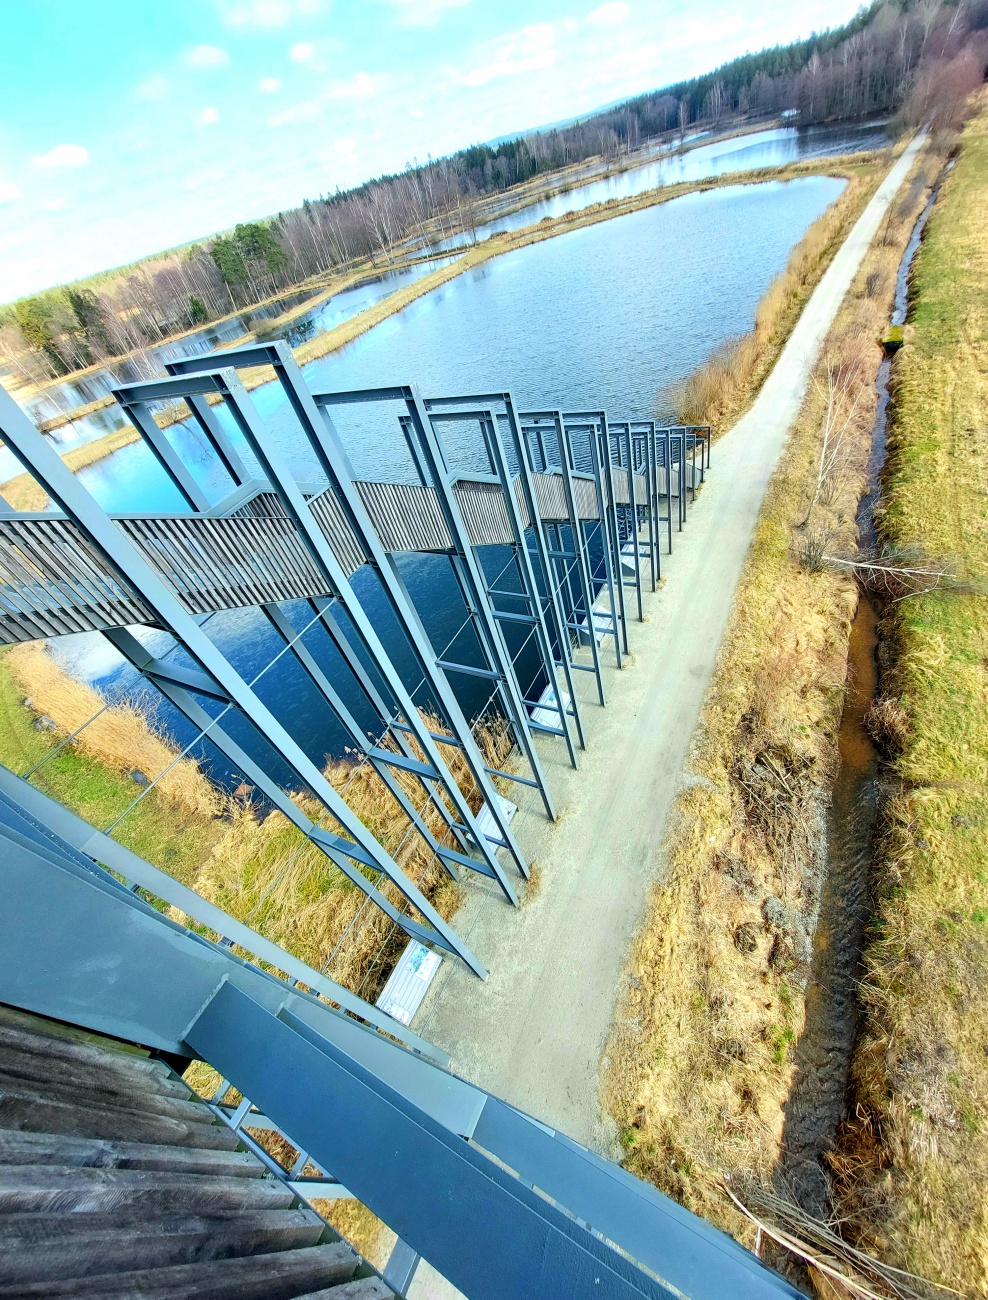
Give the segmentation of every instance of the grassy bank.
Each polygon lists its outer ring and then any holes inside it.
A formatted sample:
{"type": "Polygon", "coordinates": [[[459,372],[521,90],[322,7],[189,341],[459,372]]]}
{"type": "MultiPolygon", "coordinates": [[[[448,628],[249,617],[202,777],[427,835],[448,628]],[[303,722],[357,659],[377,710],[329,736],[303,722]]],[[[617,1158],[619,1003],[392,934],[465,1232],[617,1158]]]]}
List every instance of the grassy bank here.
{"type": "MultiPolygon", "coordinates": [[[[107,710],[57,753],[64,741],[102,708],[106,701],[92,688],[68,676],[44,650],[41,642],[0,650],[0,762],[20,775],[44,761],[33,781],[47,793],[102,830],[116,820],[141,793],[132,772],[152,780],[176,758],[176,751],[150,726],[146,707],[122,706],[107,710]]],[[[123,819],[114,837],[185,883],[192,883],[202,860],[208,857],[226,832],[222,817],[227,804],[192,761],[179,760],[160,784],[143,799],[135,813],[123,819]]]]}
{"type": "MultiPolygon", "coordinates": [[[[39,641],[0,651],[0,762],[20,775],[43,762],[32,782],[100,829],[111,826],[142,792],[139,781],[165,775],[113,831],[115,838],[270,939],[372,1001],[406,937],[280,813],[260,813],[248,800],[227,798],[160,732],[147,696],[109,708],[97,690],[68,676],[39,641]]],[[[323,770],[351,808],[446,919],[460,904],[459,890],[432,857],[419,835],[407,836],[408,821],[399,804],[370,766],[331,760],[323,770]]],[[[442,818],[410,773],[396,775],[438,839],[444,836],[442,818]]],[[[447,762],[477,811],[481,801],[458,750],[446,753],[447,762]]],[[[505,767],[503,740],[483,730],[477,735],[494,765],[505,767]]],[[[322,806],[310,797],[296,796],[301,807],[314,821],[323,818],[322,806]]],[[[381,891],[398,907],[403,901],[397,890],[387,883],[381,891]]]]}
{"type": "MultiPolygon", "coordinates": [[[[809,393],[763,505],[714,678],[690,754],[688,787],[677,801],[663,884],[656,888],[627,970],[627,981],[607,1053],[602,1100],[618,1124],[630,1169],[751,1243],[754,1234],[720,1190],[723,1170],[768,1182],[778,1158],[797,1042],[804,1024],[804,995],[822,879],[824,816],[837,761],[836,741],[846,685],[848,638],[858,592],[848,577],[804,565],[801,558],[814,538],[823,537],[836,549],[855,545],[854,511],[862,490],[876,398],[873,383],[882,354],[878,342],[891,309],[895,268],[938,164],[921,155],[913,172],[923,179],[907,186],[884,238],[870,249],[831,331],[809,393]],[[840,453],[821,476],[821,444],[840,430],[840,453]]],[[[766,356],[773,359],[791,322],[761,334],[766,356]]]]}
{"type": "MultiPolygon", "coordinates": [[[[844,1208],[863,1239],[896,1263],[932,1277],[970,1297],[988,1294],[988,594],[935,592],[893,605],[882,622],[882,690],[894,708],[898,744],[889,757],[894,788],[885,807],[878,853],[874,924],[866,954],[866,1025],[854,1062],[855,1106],[838,1167],[844,1181],[844,1208]]],[[[959,159],[942,189],[913,269],[911,315],[893,369],[893,414],[881,528],[887,540],[954,560],[961,576],[988,593],[988,228],[988,99],[964,131],[959,159]]]]}
{"type": "MultiPolygon", "coordinates": [[[[340,325],[298,346],[293,353],[301,366],[340,349],[422,297],[465,272],[507,252],[675,199],[685,194],[736,185],[748,185],[815,175],[826,175],[848,179],[852,197],[840,210],[848,217],[856,204],[862,207],[884,168],[885,156],[864,154],[846,158],[813,160],[781,167],[729,174],[699,182],[663,187],[621,200],[615,200],[492,237],[480,243],[446,266],[440,267],[340,325]]],[[[67,453],[66,460],[78,453],[81,463],[73,463],[73,468],[92,463],[139,439],[137,432],[128,426],[67,453]]],[[[43,509],[46,499],[42,489],[26,474],[18,475],[2,486],[3,495],[16,510],[43,509]]],[[[782,339],[787,318],[790,326],[815,281],[807,279],[795,297],[780,298],[778,317],[765,341],[768,350],[782,339]]],[[[243,383],[250,391],[270,381],[273,376],[269,366],[242,372],[243,383]]],[[[160,426],[165,428],[188,417],[184,403],[178,403],[155,416],[160,426]]],[[[818,274],[822,274],[828,254],[825,247],[813,253],[818,274]]],[[[96,410],[112,405],[112,398],[93,405],[96,410]]],[[[832,231],[828,238],[835,247],[836,236],[832,231]]]]}

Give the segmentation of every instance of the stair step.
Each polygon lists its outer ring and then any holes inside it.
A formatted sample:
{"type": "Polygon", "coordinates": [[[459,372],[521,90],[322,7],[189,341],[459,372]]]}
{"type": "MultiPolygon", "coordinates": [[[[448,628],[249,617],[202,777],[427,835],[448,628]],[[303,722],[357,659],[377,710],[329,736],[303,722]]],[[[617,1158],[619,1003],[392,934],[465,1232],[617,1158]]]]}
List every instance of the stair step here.
{"type": "Polygon", "coordinates": [[[53,1133],[40,1133],[0,1129],[0,1166],[27,1165],[48,1165],[155,1170],[166,1172],[258,1178],[264,1174],[264,1167],[251,1153],[244,1151],[212,1150],[201,1148],[118,1141],[53,1133]]]}
{"type": "Polygon", "coordinates": [[[0,1046],[35,1055],[42,1058],[96,1066],[112,1071],[115,1076],[138,1079],[165,1080],[172,1078],[172,1072],[164,1062],[137,1055],[126,1054],[93,1042],[72,1041],[28,1032],[0,1021],[0,1046]]]}
{"type": "Polygon", "coordinates": [[[325,1230],[325,1224],[312,1210],[297,1208],[218,1216],[169,1216],[158,1218],[128,1215],[77,1214],[0,1216],[0,1285],[59,1280],[142,1269],[147,1270],[316,1246],[325,1230]]]}
{"type": "Polygon", "coordinates": [[[338,1286],[307,1293],[297,1300],[395,1300],[394,1293],[379,1277],[368,1277],[344,1283],[338,1286]]]}
{"type": "Polygon", "coordinates": [[[202,1102],[164,1096],[147,1089],[135,1088],[127,1092],[105,1091],[92,1085],[80,1086],[62,1082],[54,1073],[48,1080],[31,1079],[7,1073],[0,1065],[0,1097],[9,1093],[23,1098],[29,1096],[44,1101],[59,1101],[69,1105],[92,1106],[129,1113],[158,1115],[195,1122],[211,1121],[212,1115],[202,1102]]]}
{"type": "Polygon", "coordinates": [[[149,1273],[143,1269],[124,1273],[96,1275],[53,1282],[0,1285],[0,1300],[25,1300],[36,1296],[85,1297],[89,1300],[140,1296],[140,1300],[185,1300],[192,1295],[198,1300],[289,1300],[351,1279],[359,1259],[345,1243],[335,1242],[307,1248],[219,1261],[174,1266],[149,1273]]]}
{"type": "Polygon", "coordinates": [[[146,1049],[105,1037],[80,1028],[31,1014],[5,1004],[0,1004],[0,1033],[9,1030],[37,1039],[45,1040],[58,1045],[58,1050],[90,1050],[121,1064],[163,1066],[162,1062],[150,1062],[146,1049]]]}
{"type": "Polygon", "coordinates": [[[0,1042],[0,1070],[3,1074],[34,1080],[47,1080],[65,1086],[99,1089],[111,1093],[131,1095],[138,1090],[142,1095],[159,1095],[189,1102],[198,1100],[184,1082],[176,1076],[120,1071],[98,1062],[69,1060],[23,1049],[14,1045],[0,1042]]]}
{"type": "Polygon", "coordinates": [[[124,1141],[228,1150],[236,1149],[238,1137],[222,1123],[195,1122],[110,1108],[69,1105],[59,1101],[38,1100],[36,1096],[19,1096],[16,1090],[6,1090],[0,1096],[0,1128],[55,1133],[124,1141]]]}
{"type": "Polygon", "coordinates": [[[218,1210],[290,1208],[294,1199],[292,1192],[277,1180],[194,1176],[133,1169],[102,1169],[52,1166],[11,1168],[0,1168],[0,1214],[104,1213],[139,1209],[146,1213],[199,1214],[218,1210]]]}

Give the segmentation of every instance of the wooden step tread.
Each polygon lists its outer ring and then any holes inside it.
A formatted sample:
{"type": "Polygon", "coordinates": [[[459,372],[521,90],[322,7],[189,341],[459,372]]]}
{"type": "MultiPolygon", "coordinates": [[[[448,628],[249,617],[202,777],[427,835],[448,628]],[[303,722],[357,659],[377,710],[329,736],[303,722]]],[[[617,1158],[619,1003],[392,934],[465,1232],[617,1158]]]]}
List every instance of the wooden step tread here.
{"type": "Polygon", "coordinates": [[[0,1285],[0,1300],[25,1300],[36,1296],[85,1297],[89,1300],[100,1300],[104,1297],[139,1297],[143,1300],[185,1300],[192,1295],[198,1300],[290,1300],[351,1280],[359,1260],[351,1248],[341,1241],[302,1249],[157,1269],[95,1275],[61,1281],[0,1285]]]}
{"type": "Polygon", "coordinates": [[[53,1036],[8,1023],[0,1017],[0,1046],[64,1061],[101,1066],[122,1075],[170,1078],[171,1072],[165,1062],[150,1058],[146,1053],[125,1053],[103,1040],[97,1040],[90,1036],[85,1039],[67,1039],[53,1036]]]}
{"type": "Polygon", "coordinates": [[[217,1216],[163,1216],[80,1214],[31,1215],[0,1215],[0,1285],[61,1280],[140,1269],[147,1270],[305,1248],[318,1244],[326,1226],[316,1213],[303,1207],[217,1216]]]}
{"type": "Polygon", "coordinates": [[[173,1097],[167,1097],[150,1090],[137,1089],[127,1092],[104,1090],[92,1085],[81,1086],[64,1082],[55,1075],[42,1080],[9,1074],[0,1065],[0,1098],[8,1095],[45,1101],[60,1101],[68,1105],[91,1106],[106,1110],[137,1114],[160,1115],[193,1122],[212,1122],[213,1115],[202,1102],[173,1097]]]}
{"type": "Polygon", "coordinates": [[[64,1086],[98,1088],[107,1092],[129,1095],[158,1095],[190,1102],[201,1101],[181,1078],[175,1075],[114,1069],[100,1062],[66,1059],[0,1042],[0,1071],[6,1075],[58,1083],[64,1086]]]}
{"type": "Polygon", "coordinates": [[[159,1115],[149,1115],[106,1108],[72,1105],[56,1100],[39,1101],[34,1095],[16,1095],[19,1090],[9,1089],[5,1095],[0,1094],[0,1128],[55,1133],[112,1140],[227,1150],[234,1150],[240,1142],[235,1133],[222,1123],[192,1122],[159,1115]]]}
{"type": "Polygon", "coordinates": [[[149,1054],[146,1049],[106,1037],[81,1028],[39,1016],[5,1004],[0,1004],[0,1027],[5,1027],[38,1038],[45,1038],[54,1042],[82,1048],[92,1048],[103,1054],[135,1063],[140,1061],[149,1062],[149,1054]]]}
{"type": "Polygon", "coordinates": [[[264,1166],[250,1152],[120,1141],[62,1134],[19,1131],[0,1128],[0,1165],[48,1165],[157,1170],[165,1172],[259,1178],[265,1173],[264,1166]]]}
{"type": "Polygon", "coordinates": [[[394,1292],[378,1277],[368,1277],[347,1282],[337,1286],[308,1293],[297,1300],[394,1300],[394,1292]]]}
{"type": "Polygon", "coordinates": [[[98,1213],[139,1207],[149,1212],[172,1213],[208,1213],[210,1209],[290,1207],[294,1199],[292,1192],[278,1180],[192,1175],[143,1170],[48,1166],[0,1167],[0,1213],[98,1213]]]}

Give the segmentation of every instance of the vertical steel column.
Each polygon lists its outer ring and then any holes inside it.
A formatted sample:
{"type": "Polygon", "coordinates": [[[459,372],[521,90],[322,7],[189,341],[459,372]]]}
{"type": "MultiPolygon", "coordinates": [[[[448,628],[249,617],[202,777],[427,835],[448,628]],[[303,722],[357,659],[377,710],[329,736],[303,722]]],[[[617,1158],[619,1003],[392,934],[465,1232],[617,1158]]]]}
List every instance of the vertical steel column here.
{"type": "Polygon", "coordinates": [[[650,422],[643,422],[644,430],[633,436],[633,448],[641,450],[642,462],[648,497],[648,506],[647,510],[651,590],[655,592],[659,575],[657,543],[657,526],[656,521],[658,510],[657,491],[655,477],[655,469],[651,447],[650,422]]]}
{"type": "Polygon", "coordinates": [[[557,815],[531,733],[528,716],[502,634],[486,597],[484,581],[455,497],[452,477],[422,398],[415,385],[403,387],[407,411],[413,422],[413,436],[417,435],[447,526],[456,546],[456,556],[478,615],[477,624],[483,631],[491,662],[499,663],[519,740],[539,788],[547,816],[554,821],[557,815]]]}
{"type": "MultiPolygon", "coordinates": [[[[570,729],[568,709],[564,706],[556,674],[556,663],[544,610],[508,465],[498,431],[496,413],[490,408],[470,409],[477,402],[486,402],[493,398],[506,406],[510,428],[512,410],[509,393],[455,398],[426,399],[423,405],[435,433],[435,421],[444,419],[477,421],[481,431],[489,463],[496,472],[494,478],[500,486],[514,541],[513,553],[524,590],[516,595],[528,604],[546,676],[556,701],[553,705],[532,704],[555,712],[560,720],[559,730],[526,719],[530,728],[562,736],[565,740],[572,765],[577,768],[578,763],[570,729]]],[[[546,574],[547,598],[560,639],[560,652],[581,747],[586,748],[570,670],[564,620],[559,612],[543,540],[538,530],[541,519],[531,485],[521,481],[541,563],[546,574]]],[[[491,612],[495,622],[512,621],[516,617],[497,610],[491,602],[491,612]]],[[[482,567],[477,565],[485,594],[492,597],[482,567]]],[[[527,704],[523,692],[519,691],[523,704],[527,704]]],[[[482,481],[477,475],[468,481],[482,481]]],[[[412,436],[411,426],[405,432],[412,436]]],[[[508,662],[514,667],[509,653],[508,662]]]]}
{"type": "MultiPolygon", "coordinates": [[[[277,604],[264,604],[259,607],[314,685],[349,732],[351,738],[447,871],[455,879],[459,879],[458,866],[465,866],[489,876],[495,875],[487,852],[483,863],[439,843],[424,822],[420,813],[390,769],[393,760],[371,744],[336,691],[331,686],[312,656],[295,635],[295,630],[277,604]]],[[[201,512],[209,505],[182,463],[177,457],[141,396],[143,384],[122,386],[114,392],[118,400],[179,491],[192,509],[201,512]]],[[[202,414],[202,431],[238,485],[243,485],[247,471],[208,404],[205,395],[197,393],[183,397],[192,409],[202,414]]],[[[436,792],[435,783],[419,771],[419,764],[403,764],[420,778],[428,802],[434,805],[463,848],[468,848],[461,830],[436,792]]],[[[335,620],[327,628],[339,649],[343,637],[335,620]]],[[[402,746],[406,759],[412,760],[411,748],[406,743],[402,746]]],[[[171,382],[179,384],[188,383],[180,378],[171,382]]]]}
{"type": "Polygon", "coordinates": [[[602,411],[599,416],[597,443],[604,470],[608,501],[607,519],[613,558],[616,567],[618,600],[623,649],[626,654],[630,653],[628,637],[625,592],[625,584],[622,569],[621,547],[610,440],[610,431],[606,418],[602,411]]]}
{"type": "MultiPolygon", "coordinates": [[[[433,695],[443,709],[446,723],[455,737],[493,819],[503,845],[508,849],[521,874],[528,878],[528,865],[516,842],[477,743],[432,648],[391,556],[385,551],[353,483],[344,451],[327,413],[319,411],[288,345],[281,341],[230,349],[217,357],[188,358],[168,364],[173,375],[216,371],[216,360],[240,369],[262,364],[271,364],[303,431],[317,457],[351,529],[376,572],[433,695]]],[[[390,677],[384,676],[406,716],[406,724],[432,763],[443,763],[413,703],[381,647],[390,677]]],[[[450,792],[458,813],[485,857],[496,862],[484,836],[480,832],[456,782],[450,792]]],[[[378,638],[355,598],[351,615],[364,642],[379,646],[378,638]]],[[[344,579],[344,590],[351,595],[349,583],[344,579]]]]}
{"type": "Polygon", "coordinates": [[[619,441],[623,438],[624,451],[627,460],[630,530],[630,539],[633,550],[635,584],[639,623],[644,621],[643,600],[639,543],[638,534],[639,530],[637,496],[635,481],[634,458],[632,453],[631,430],[630,422],[625,422],[616,427],[624,432],[615,434],[619,441]]]}
{"type": "MultiPolygon", "coordinates": [[[[0,390],[0,424],[8,447],[131,590],[138,592],[160,626],[172,634],[202,671],[192,676],[203,681],[200,687],[236,706],[326,808],[351,841],[322,831],[320,847],[353,882],[372,897],[377,893],[360,871],[351,865],[349,858],[369,865],[387,877],[428,923],[429,929],[405,916],[392,917],[407,932],[457,953],[481,978],[487,975],[484,967],[372,836],[318,768],[210,640],[169,587],[79,483],[63,461],[6,393],[0,390]]],[[[211,729],[216,720],[205,718],[211,729]]],[[[375,901],[386,903],[378,894],[375,901]]]]}
{"type": "MultiPolygon", "coordinates": [[[[548,423],[555,437],[567,511],[567,518],[572,534],[572,562],[576,569],[580,593],[585,605],[588,637],[593,666],[573,663],[574,668],[593,671],[596,679],[599,702],[603,706],[605,702],[595,627],[593,621],[593,604],[592,581],[584,534],[576,505],[570,447],[564,434],[561,412],[548,410],[522,413],[517,419],[534,423],[521,425],[521,446],[529,469],[533,471],[529,434],[535,432],[542,464],[548,472],[550,462],[546,451],[545,434],[548,423]]],[[[565,579],[569,609],[572,615],[571,629],[581,634],[569,581],[570,566],[566,563],[570,558],[563,545],[561,527],[557,522],[558,556],[557,564],[562,565],[560,583],[565,579]]]]}
{"type": "Polygon", "coordinates": [[[598,442],[597,427],[592,416],[564,413],[562,417],[564,434],[571,462],[575,464],[572,445],[572,433],[581,429],[587,433],[596,496],[605,580],[610,608],[609,612],[617,667],[621,669],[623,665],[621,638],[619,634],[619,606],[617,594],[620,589],[620,583],[614,584],[613,557],[607,520],[608,514],[607,487],[604,482],[598,442]]]}
{"type": "MultiPolygon", "coordinates": [[[[497,418],[493,410],[483,412],[488,452],[495,466],[517,541],[524,582],[531,592],[533,609],[538,619],[538,636],[544,647],[544,656],[572,766],[577,769],[578,763],[569,723],[569,712],[564,704],[555,672],[556,665],[552,647],[552,640],[545,616],[507,461],[497,428],[497,418]]],[[[513,403],[509,393],[501,396],[507,413],[507,421],[519,467],[519,475],[541,565],[545,574],[547,598],[559,644],[563,670],[580,746],[586,748],[576,691],[570,667],[569,644],[564,618],[556,598],[541,516],[527,464],[524,456],[513,403]]]]}
{"type": "MultiPolygon", "coordinates": [[[[514,453],[519,466],[519,477],[533,532],[536,548],[546,581],[547,598],[558,638],[562,663],[581,749],[586,747],[578,700],[571,668],[571,652],[564,611],[561,607],[544,533],[544,523],[535,493],[525,442],[519,422],[516,405],[510,392],[484,395],[483,402],[493,397],[502,403],[514,453]]],[[[525,556],[526,579],[538,604],[537,584],[527,547],[524,528],[518,509],[509,468],[500,439],[496,413],[490,411],[492,440],[488,451],[496,466],[516,534],[525,556]]],[[[577,766],[566,715],[554,681],[560,715],[573,765],[577,766]]],[[[548,462],[544,443],[539,433],[543,466],[548,470],[548,462]]],[[[428,400],[426,407],[430,410],[436,403],[428,400]]],[[[549,636],[543,623],[544,635],[549,636]]]]}

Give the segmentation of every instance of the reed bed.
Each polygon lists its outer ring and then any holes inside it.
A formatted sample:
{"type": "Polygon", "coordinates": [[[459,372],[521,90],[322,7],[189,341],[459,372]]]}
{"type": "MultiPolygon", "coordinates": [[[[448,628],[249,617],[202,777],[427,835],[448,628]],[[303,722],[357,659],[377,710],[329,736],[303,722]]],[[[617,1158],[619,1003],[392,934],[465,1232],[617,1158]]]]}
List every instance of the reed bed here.
{"type": "Polygon", "coordinates": [[[7,653],[7,663],[20,689],[45,726],[60,740],[79,732],[72,744],[77,751],[92,757],[122,773],[138,772],[150,782],[161,775],[155,787],[161,799],[181,813],[210,817],[224,813],[227,800],[205,776],[194,759],[180,757],[178,748],[163,737],[156,721],[150,696],[145,695],[131,702],[110,705],[99,691],[67,674],[40,641],[16,646],[7,653]]]}
{"type": "MultiPolygon", "coordinates": [[[[785,268],[771,283],[757,306],[754,328],[746,334],[728,341],[701,367],[674,386],[665,398],[672,401],[678,421],[726,429],[755,396],[807,299],[884,174],[886,159],[877,155],[870,164],[859,164],[850,174],[849,183],[839,198],[813,223],[791,253],[785,268]]],[[[892,253],[884,249],[872,271],[881,275],[892,253]]],[[[875,284],[873,297],[883,288],[883,296],[889,296],[889,284],[875,284]]]]}

